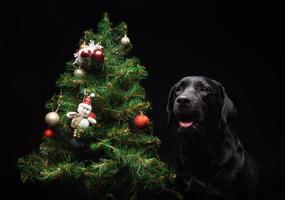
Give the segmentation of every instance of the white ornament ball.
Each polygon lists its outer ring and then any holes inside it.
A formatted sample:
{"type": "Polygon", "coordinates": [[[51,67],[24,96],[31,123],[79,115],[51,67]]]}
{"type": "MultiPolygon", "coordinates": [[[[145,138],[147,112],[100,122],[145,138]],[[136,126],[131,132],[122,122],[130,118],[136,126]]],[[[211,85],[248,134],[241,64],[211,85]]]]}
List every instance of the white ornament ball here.
{"type": "Polygon", "coordinates": [[[121,44],[125,46],[129,45],[130,44],[130,40],[126,35],[122,38],[121,39],[121,44]]]}
{"type": "Polygon", "coordinates": [[[91,93],[90,96],[90,97],[94,98],[95,97],[95,93],[91,93]]]}
{"type": "Polygon", "coordinates": [[[50,126],[54,126],[58,123],[60,119],[59,115],[55,112],[48,112],[50,113],[46,114],[45,118],[45,122],[50,126]]]}
{"type": "Polygon", "coordinates": [[[85,75],[85,71],[81,68],[76,68],[74,71],[75,78],[76,77],[83,77],[85,75]]]}

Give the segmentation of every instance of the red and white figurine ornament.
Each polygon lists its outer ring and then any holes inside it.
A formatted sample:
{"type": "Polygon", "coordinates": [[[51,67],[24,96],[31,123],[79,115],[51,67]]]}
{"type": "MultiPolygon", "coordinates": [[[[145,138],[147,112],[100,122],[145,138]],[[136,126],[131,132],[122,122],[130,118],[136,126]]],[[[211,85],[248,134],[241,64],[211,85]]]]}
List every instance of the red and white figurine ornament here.
{"type": "Polygon", "coordinates": [[[96,94],[92,93],[89,96],[83,99],[83,102],[78,105],[77,112],[68,112],[66,116],[69,118],[67,119],[72,119],[71,123],[71,127],[74,128],[74,132],[73,136],[79,138],[80,136],[80,129],[88,128],[90,124],[96,125],[94,124],[98,123],[96,121],[96,115],[93,113],[92,112],[91,98],[94,98],[96,94]]]}
{"type": "Polygon", "coordinates": [[[95,44],[94,41],[90,40],[89,44],[87,46],[84,42],[84,45],[81,45],[80,49],[74,54],[75,60],[73,64],[77,64],[81,65],[83,62],[84,58],[89,57],[87,58],[95,57],[93,58],[97,61],[101,61],[104,59],[104,55],[103,46],[102,47],[99,43],[95,44]]]}

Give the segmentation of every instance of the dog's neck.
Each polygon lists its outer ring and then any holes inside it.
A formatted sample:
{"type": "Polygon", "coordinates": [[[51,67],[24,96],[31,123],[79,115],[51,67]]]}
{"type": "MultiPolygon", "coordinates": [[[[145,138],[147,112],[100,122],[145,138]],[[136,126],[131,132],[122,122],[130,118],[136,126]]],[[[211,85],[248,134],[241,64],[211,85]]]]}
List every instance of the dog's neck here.
{"type": "Polygon", "coordinates": [[[193,172],[193,175],[200,176],[208,176],[208,174],[202,174],[206,172],[210,173],[214,172],[216,167],[223,164],[224,160],[221,159],[229,158],[232,154],[232,151],[229,151],[229,146],[234,145],[230,142],[233,141],[230,137],[235,137],[231,134],[231,130],[228,127],[222,126],[217,130],[204,130],[195,133],[195,129],[192,133],[182,132],[184,133],[179,132],[178,140],[178,144],[180,159],[179,157],[180,162],[183,162],[183,165],[190,169],[191,172],[193,172]]]}
{"type": "Polygon", "coordinates": [[[198,132],[192,131],[191,133],[183,132],[179,132],[178,141],[178,146],[180,147],[180,151],[183,151],[183,154],[187,154],[189,158],[190,157],[194,157],[193,158],[197,157],[201,158],[210,156],[214,153],[215,153],[217,149],[221,148],[222,144],[224,143],[224,139],[223,132],[221,132],[221,134],[207,132],[198,132]],[[220,135],[217,137],[211,137],[211,135],[215,135],[214,134],[220,135]]]}

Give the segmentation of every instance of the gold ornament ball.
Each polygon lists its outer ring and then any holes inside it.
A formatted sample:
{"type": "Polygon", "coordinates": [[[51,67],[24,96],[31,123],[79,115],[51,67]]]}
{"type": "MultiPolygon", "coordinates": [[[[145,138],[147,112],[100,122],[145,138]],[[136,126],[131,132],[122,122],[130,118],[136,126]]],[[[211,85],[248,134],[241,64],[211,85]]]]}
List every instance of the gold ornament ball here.
{"type": "Polygon", "coordinates": [[[58,123],[60,119],[59,115],[55,112],[49,112],[45,117],[45,122],[50,126],[54,126],[58,123]]]}
{"type": "Polygon", "coordinates": [[[76,68],[74,71],[75,78],[76,77],[83,77],[85,74],[84,70],[80,68],[76,68]]]}
{"type": "Polygon", "coordinates": [[[82,49],[86,47],[87,47],[87,46],[85,42],[84,42],[80,45],[80,49],[82,49]]]}
{"type": "Polygon", "coordinates": [[[126,35],[122,38],[121,39],[121,44],[125,46],[129,45],[130,44],[130,40],[126,35]]]}

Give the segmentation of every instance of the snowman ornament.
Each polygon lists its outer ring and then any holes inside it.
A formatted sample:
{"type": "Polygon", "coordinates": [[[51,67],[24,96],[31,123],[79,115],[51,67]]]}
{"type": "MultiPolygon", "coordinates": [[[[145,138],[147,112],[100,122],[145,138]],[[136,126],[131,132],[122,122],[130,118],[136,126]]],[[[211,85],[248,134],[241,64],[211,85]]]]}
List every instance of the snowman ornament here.
{"type": "Polygon", "coordinates": [[[94,98],[96,94],[92,93],[89,96],[83,99],[83,102],[78,105],[77,112],[68,112],[66,116],[67,116],[68,119],[72,119],[71,123],[71,127],[74,128],[73,136],[79,138],[80,138],[80,133],[84,128],[88,128],[90,124],[96,125],[96,115],[90,111],[92,111],[91,100],[91,98],[94,98]]]}

